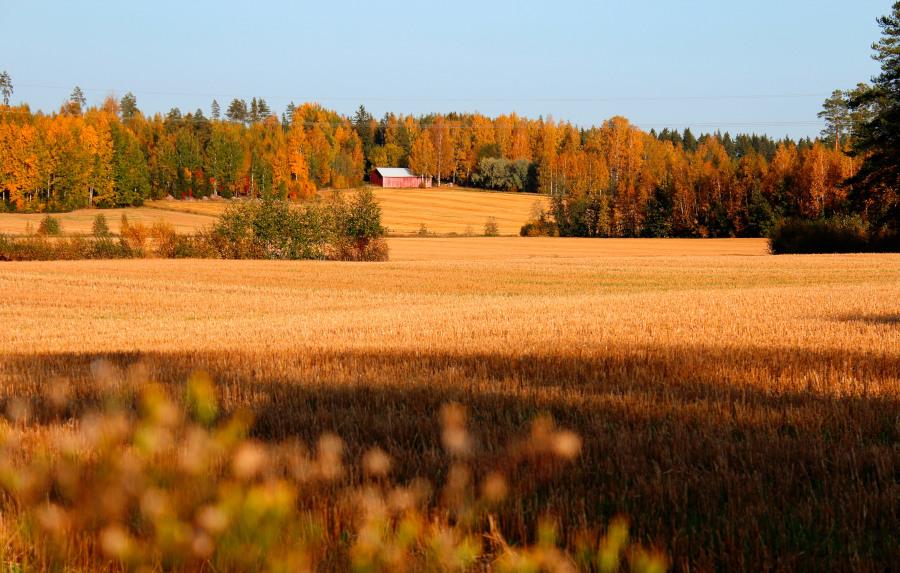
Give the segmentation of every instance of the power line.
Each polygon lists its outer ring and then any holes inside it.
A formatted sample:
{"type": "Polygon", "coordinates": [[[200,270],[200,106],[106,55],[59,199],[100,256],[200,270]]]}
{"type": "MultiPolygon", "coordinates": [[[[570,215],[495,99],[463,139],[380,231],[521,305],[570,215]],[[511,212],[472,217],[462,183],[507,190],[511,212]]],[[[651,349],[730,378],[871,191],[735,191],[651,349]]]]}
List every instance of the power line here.
{"type": "MultiPolygon", "coordinates": [[[[445,97],[441,98],[427,97],[341,96],[287,96],[283,95],[267,96],[266,100],[289,101],[342,101],[365,102],[407,102],[430,103],[591,103],[614,102],[691,101],[744,100],[826,98],[831,94],[815,93],[765,93],[763,94],[723,94],[711,95],[693,94],[640,96],[634,95],[591,96],[587,97],[510,97],[506,98],[488,97],[445,97]]],[[[81,91],[112,93],[128,92],[138,95],[158,95],[242,99],[240,95],[220,93],[147,90],[124,90],[116,88],[107,88],[87,87],[81,91]]],[[[16,84],[19,88],[53,89],[67,90],[72,88],[66,86],[43,84],[16,84]]]]}

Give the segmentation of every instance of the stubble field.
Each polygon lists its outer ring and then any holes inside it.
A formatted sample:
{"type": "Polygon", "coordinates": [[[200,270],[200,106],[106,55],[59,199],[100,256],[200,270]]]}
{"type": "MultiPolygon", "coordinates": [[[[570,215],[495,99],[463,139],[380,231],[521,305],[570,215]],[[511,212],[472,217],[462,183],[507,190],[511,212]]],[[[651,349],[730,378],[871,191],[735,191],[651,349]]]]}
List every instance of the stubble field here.
{"type": "MultiPolygon", "coordinates": [[[[76,388],[92,384],[92,365],[103,359],[123,368],[141,362],[153,378],[175,389],[197,368],[211,373],[227,412],[246,406],[256,414],[253,435],[269,442],[293,437],[310,443],[325,431],[342,436],[352,460],[376,445],[393,457],[397,479],[424,476],[439,484],[446,478],[437,416],[442,405],[454,401],[466,406],[478,448],[474,471],[499,455],[494,447],[521,433],[535,416],[546,413],[583,437],[582,454],[573,466],[497,513],[501,526],[512,538],[530,538],[538,515],[556,515],[565,535],[625,513],[637,539],[665,550],[675,570],[887,570],[900,561],[897,533],[900,525],[900,255],[766,256],[763,241],[592,241],[511,239],[392,239],[390,263],[135,260],[0,264],[0,399],[42,396],[63,379],[76,388]]],[[[24,443],[39,443],[48,435],[72,431],[72,420],[54,418],[19,427],[24,443]]]]}

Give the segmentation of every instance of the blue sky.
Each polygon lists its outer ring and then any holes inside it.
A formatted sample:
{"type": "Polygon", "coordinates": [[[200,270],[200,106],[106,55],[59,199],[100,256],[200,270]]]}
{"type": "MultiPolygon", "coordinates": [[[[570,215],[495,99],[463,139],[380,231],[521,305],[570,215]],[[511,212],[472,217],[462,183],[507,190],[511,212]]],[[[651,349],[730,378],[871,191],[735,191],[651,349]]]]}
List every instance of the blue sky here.
{"type": "Polygon", "coordinates": [[[131,2],[0,0],[0,68],[9,71],[15,84],[14,102],[24,101],[43,110],[56,110],[76,84],[83,88],[91,104],[132,90],[144,112],[166,111],[176,105],[186,112],[201,107],[207,115],[213,97],[224,107],[232,97],[263,96],[279,113],[289,101],[314,101],[347,114],[363,102],[377,117],[389,110],[401,113],[476,111],[492,115],[513,111],[532,117],[551,115],[581,125],[597,124],[614,115],[623,115],[644,128],[691,126],[695,131],[727,130],[797,136],[816,135],[819,104],[833,89],[851,87],[877,73],[869,48],[880,32],[874,19],[890,10],[891,0],[796,0],[733,2],[724,0],[642,1],[373,1],[131,2]]]}

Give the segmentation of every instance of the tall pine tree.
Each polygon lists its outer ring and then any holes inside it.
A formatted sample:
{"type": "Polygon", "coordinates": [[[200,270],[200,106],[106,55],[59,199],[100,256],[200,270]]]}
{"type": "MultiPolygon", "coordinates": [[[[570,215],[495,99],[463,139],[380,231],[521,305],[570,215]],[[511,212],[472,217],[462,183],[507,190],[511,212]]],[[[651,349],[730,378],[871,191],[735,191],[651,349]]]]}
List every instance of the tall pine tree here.
{"type": "Polygon", "coordinates": [[[130,91],[121,98],[119,106],[120,108],[120,112],[123,122],[132,119],[138,112],[136,97],[130,91]]]}
{"type": "Polygon", "coordinates": [[[878,23],[882,30],[882,36],[872,47],[875,53],[872,57],[881,64],[881,74],[874,78],[872,87],[853,97],[850,103],[850,109],[856,111],[865,108],[874,108],[874,117],[860,128],[854,144],[854,153],[865,158],[859,173],[851,181],[855,198],[875,229],[900,232],[900,1],[894,3],[891,13],[878,19],[878,23]]]}
{"type": "Polygon", "coordinates": [[[8,72],[4,71],[0,74],[0,96],[2,96],[3,101],[3,105],[8,106],[9,104],[9,100],[13,93],[13,87],[12,80],[8,72]]]}

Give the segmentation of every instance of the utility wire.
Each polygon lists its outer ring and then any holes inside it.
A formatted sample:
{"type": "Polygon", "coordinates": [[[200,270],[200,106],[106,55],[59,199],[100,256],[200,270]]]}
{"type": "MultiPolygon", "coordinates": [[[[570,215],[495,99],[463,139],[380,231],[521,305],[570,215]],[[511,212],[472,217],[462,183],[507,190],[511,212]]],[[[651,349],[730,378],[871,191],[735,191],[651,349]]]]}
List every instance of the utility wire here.
{"type": "MultiPolygon", "coordinates": [[[[791,99],[808,98],[825,98],[832,94],[812,93],[771,93],[769,94],[746,94],[626,96],[568,97],[532,97],[528,98],[518,97],[501,98],[489,97],[448,97],[444,98],[426,97],[343,96],[287,96],[279,95],[266,97],[265,100],[290,101],[333,101],[451,103],[457,102],[476,103],[568,103],[666,101],[695,101],[737,100],[791,99]]],[[[244,96],[223,93],[144,90],[125,90],[114,88],[98,88],[80,88],[84,91],[110,93],[132,93],[136,95],[161,95],[195,97],[207,97],[229,99],[240,99],[244,96]]],[[[16,84],[19,88],[53,89],[67,90],[72,88],[58,85],[38,84],[16,84]]]]}

